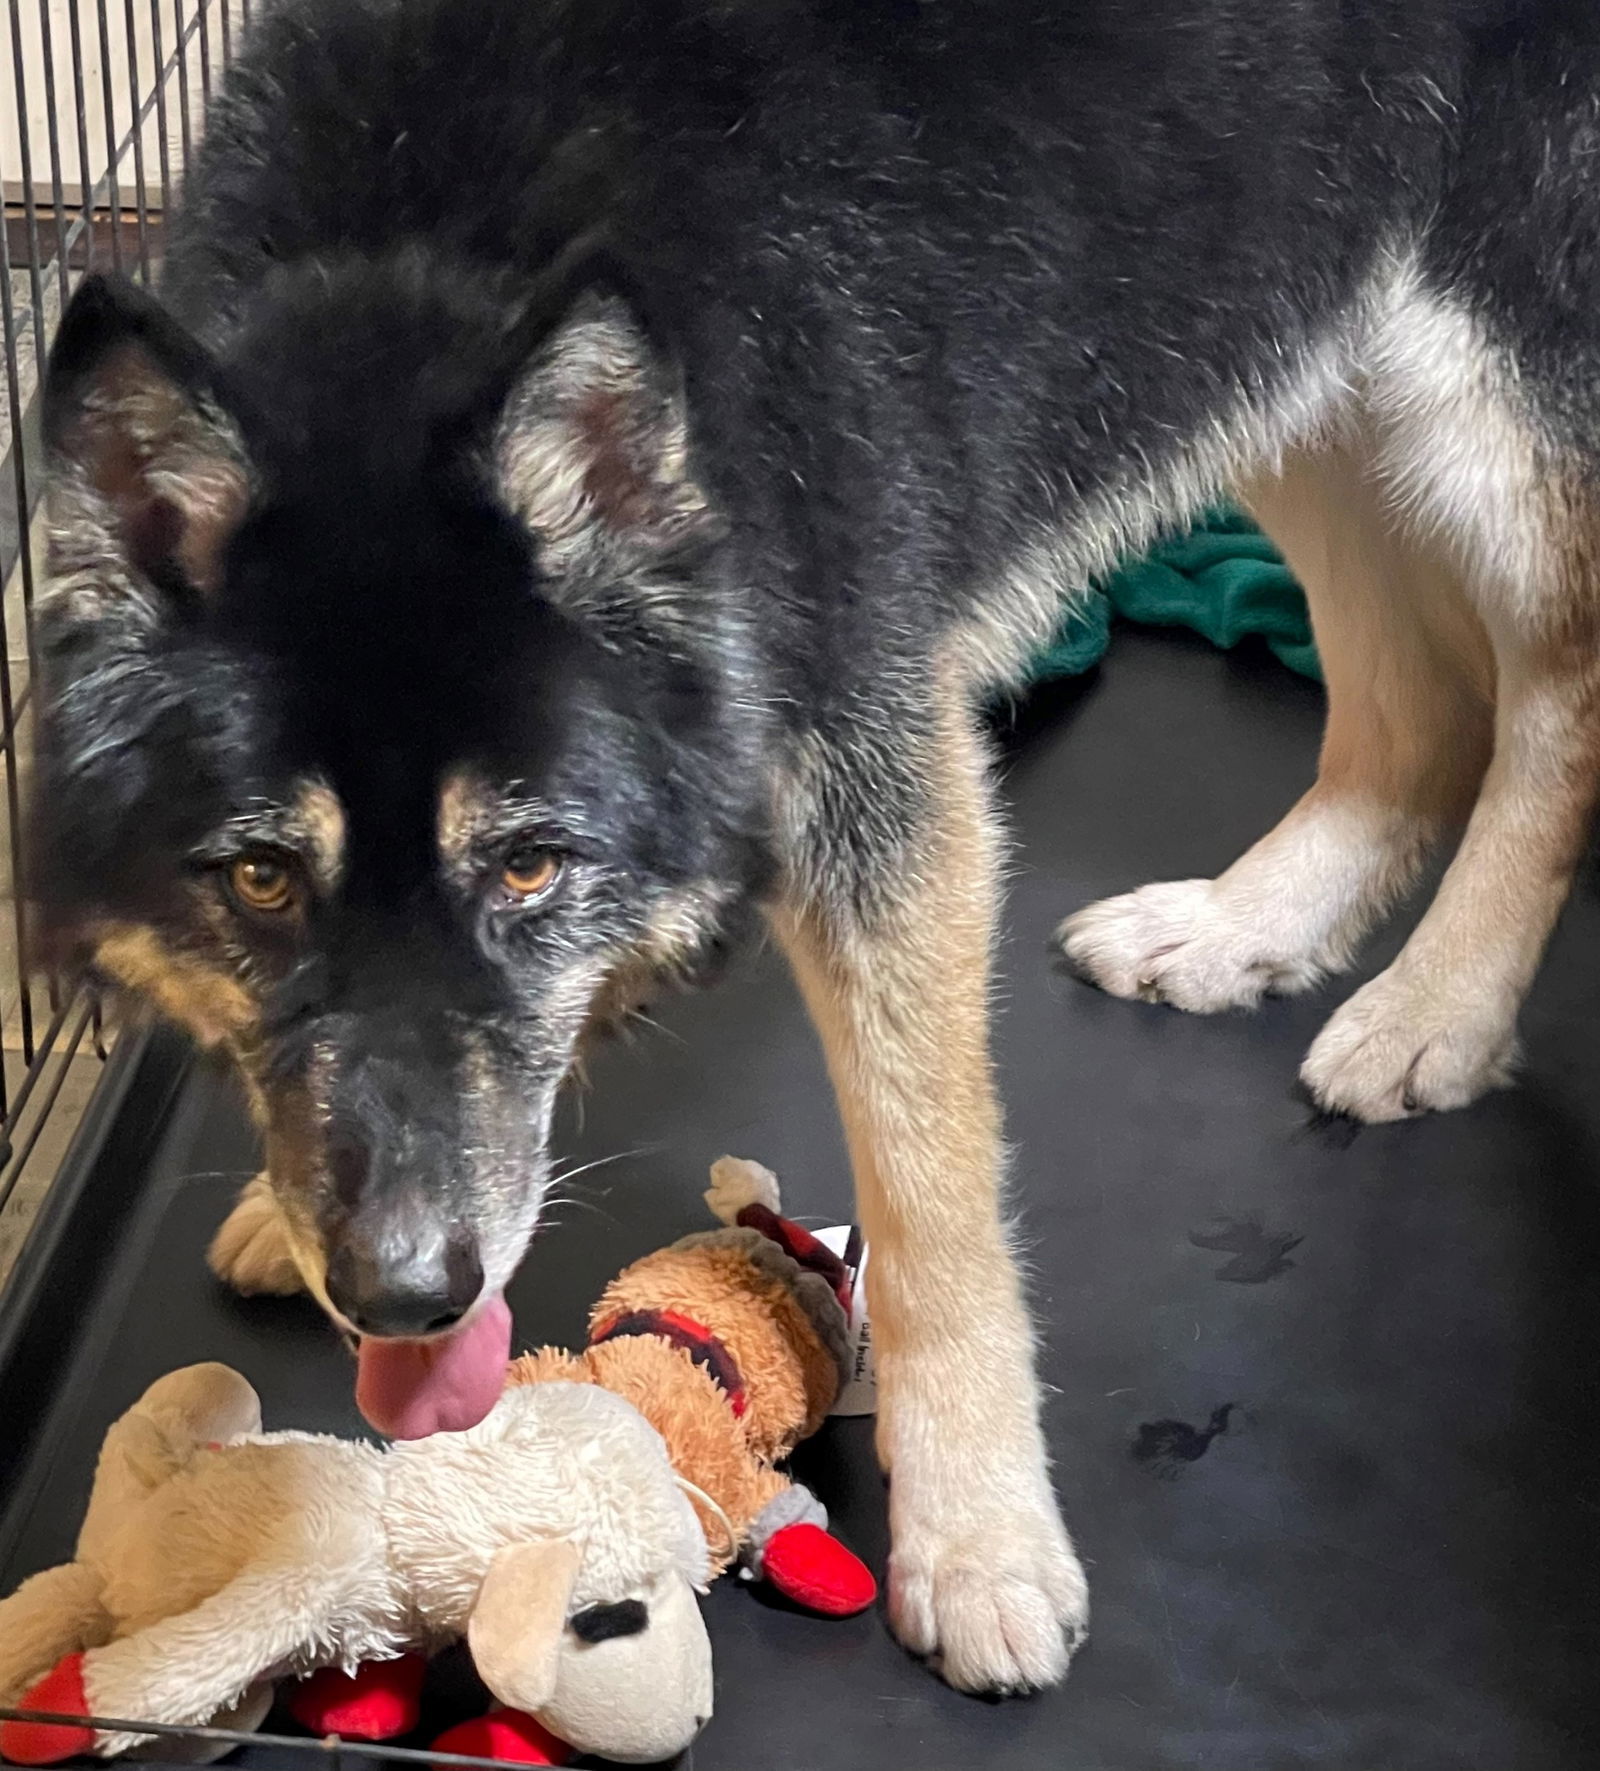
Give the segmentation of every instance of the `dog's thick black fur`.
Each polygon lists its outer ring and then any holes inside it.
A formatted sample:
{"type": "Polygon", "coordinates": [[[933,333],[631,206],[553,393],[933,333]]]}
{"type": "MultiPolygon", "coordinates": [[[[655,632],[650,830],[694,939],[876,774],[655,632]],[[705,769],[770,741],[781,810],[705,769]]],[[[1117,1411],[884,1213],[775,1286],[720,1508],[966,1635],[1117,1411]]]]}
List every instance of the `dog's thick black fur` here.
{"type": "MultiPolygon", "coordinates": [[[[1059,1674],[1083,1593],[1044,1478],[1026,1328],[1000,1232],[982,1018],[996,851],[971,711],[1049,629],[1060,601],[1127,545],[1311,440],[1365,374],[1402,424],[1474,352],[1447,399],[1515,383],[1517,426],[1572,515],[1596,490],[1600,380],[1600,12],[1581,0],[286,0],[267,9],[213,109],[156,300],[107,282],[88,286],[64,321],[49,388],[55,586],[44,608],[37,883],[55,927],[242,1059],[266,1123],[272,1190],[223,1261],[244,1282],[265,1242],[347,1321],[375,1336],[431,1332],[505,1284],[538,1214],[551,1097],[589,1020],[652,971],[693,968],[758,900],[768,903],[829,1044],[873,1235],[896,1517],[895,1620],[961,1684],[1013,1687],[1059,1674]]],[[[1562,620],[1588,634],[1596,598],[1568,578],[1562,620]]],[[[1306,977],[1330,966],[1343,934],[1307,935],[1306,977]]],[[[1104,931],[1078,958],[1119,988],[1104,931]]],[[[1440,486],[1429,531],[1471,526],[1440,486]]],[[[1571,523],[1545,513],[1563,559],[1585,556],[1571,523]]],[[[1127,987],[1158,994],[1161,946],[1127,987]]]]}

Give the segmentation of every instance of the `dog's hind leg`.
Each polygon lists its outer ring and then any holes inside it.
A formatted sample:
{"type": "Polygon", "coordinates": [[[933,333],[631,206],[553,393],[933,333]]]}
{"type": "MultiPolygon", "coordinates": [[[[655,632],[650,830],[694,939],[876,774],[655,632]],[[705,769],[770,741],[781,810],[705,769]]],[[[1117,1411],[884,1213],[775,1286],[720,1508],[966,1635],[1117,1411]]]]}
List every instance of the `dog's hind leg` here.
{"type": "Polygon", "coordinates": [[[1052,1494],[1041,1427],[1032,1333],[1000,1211],[1001,1140],[986,1027],[1001,845],[973,708],[953,684],[939,693],[926,730],[862,720],[842,742],[815,741],[795,771],[781,805],[788,879],[774,922],[823,1040],[853,1159],[862,1222],[871,1250],[868,1277],[880,1385],[879,1448],[891,1476],[890,1616],[911,1649],[938,1657],[945,1678],[962,1689],[996,1691],[1042,1686],[1060,1679],[1086,1621],[1085,1583],[1052,1494]]]}
{"type": "Polygon", "coordinates": [[[1412,519],[1449,538],[1463,562],[1467,587],[1494,650],[1496,693],[1493,756],[1462,842],[1427,913],[1394,963],[1341,1007],[1315,1042],[1301,1074],[1321,1105],[1369,1121],[1462,1105],[1507,1079],[1514,1058],[1516,1016],[1578,867],[1600,786],[1600,435],[1595,433],[1589,366],[1569,359],[1558,398],[1550,362],[1515,364],[1465,308],[1414,280],[1402,285],[1377,363],[1376,391],[1387,403],[1383,469],[1412,519]]]}
{"type": "Polygon", "coordinates": [[[1264,995],[1300,992],[1351,963],[1362,937],[1415,881],[1431,846],[1465,817],[1489,756],[1493,665],[1486,636],[1443,554],[1399,534],[1374,475],[1370,439],[1355,429],[1335,446],[1292,454],[1279,473],[1245,488],[1246,502],[1279,546],[1307,593],[1330,702],[1317,780],[1284,820],[1217,879],[1161,883],[1090,906],[1064,922],[1058,938],[1076,970],[1116,995],[1162,1001],[1196,1013],[1254,1006],[1264,995]]]}

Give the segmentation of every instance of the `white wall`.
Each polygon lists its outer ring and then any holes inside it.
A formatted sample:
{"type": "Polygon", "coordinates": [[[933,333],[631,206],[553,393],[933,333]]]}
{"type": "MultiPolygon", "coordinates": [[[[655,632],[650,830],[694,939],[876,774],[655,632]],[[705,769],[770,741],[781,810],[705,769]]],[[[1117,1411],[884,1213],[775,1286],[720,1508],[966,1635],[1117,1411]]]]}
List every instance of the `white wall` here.
{"type": "MultiPolygon", "coordinates": [[[[105,0],[105,54],[101,52],[100,7],[95,0],[15,0],[20,12],[28,142],[34,190],[41,203],[50,201],[51,165],[48,118],[53,94],[57,120],[60,174],[68,204],[81,203],[71,26],[76,9],[80,36],[90,180],[99,181],[108,165],[103,66],[110,68],[113,140],[120,144],[129,134],[135,109],[151,97],[156,76],[156,10],[163,62],[172,58],[181,32],[197,24],[204,4],[214,78],[223,61],[223,8],[227,6],[235,38],[242,25],[242,0],[132,0],[133,30],[128,29],[128,0],[105,0]],[[47,80],[43,47],[43,23],[48,20],[54,81],[47,80]]],[[[21,198],[24,142],[8,17],[0,27],[0,175],[7,201],[21,198]]],[[[185,58],[191,136],[197,140],[204,109],[201,43],[197,31],[189,37],[185,58]]],[[[181,89],[175,69],[165,84],[169,167],[175,184],[182,171],[181,89]]],[[[153,107],[141,131],[150,204],[161,203],[158,115],[153,107]]],[[[131,206],[135,166],[131,146],[122,152],[118,170],[123,205],[131,206]]]]}

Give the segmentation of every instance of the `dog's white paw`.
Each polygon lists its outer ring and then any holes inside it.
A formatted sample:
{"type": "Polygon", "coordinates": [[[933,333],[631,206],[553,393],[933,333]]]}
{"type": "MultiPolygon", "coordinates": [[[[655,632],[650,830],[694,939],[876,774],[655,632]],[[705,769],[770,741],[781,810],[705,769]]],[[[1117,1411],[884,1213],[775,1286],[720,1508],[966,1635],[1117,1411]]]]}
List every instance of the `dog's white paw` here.
{"type": "Polygon", "coordinates": [[[1316,951],[1316,942],[1278,939],[1260,915],[1246,913],[1212,880],[1196,879],[1155,884],[1087,906],[1060,925],[1056,938],[1069,964],[1080,976],[1119,997],[1164,1003],[1196,1014],[1255,1007],[1266,994],[1293,994],[1315,986],[1330,962],[1316,951]]]}
{"type": "Polygon", "coordinates": [[[306,1288],[294,1258],[286,1225],[264,1172],[247,1183],[234,1207],[216,1233],[208,1251],[208,1264],[218,1278],[242,1295],[295,1295],[306,1288]]]}
{"type": "Polygon", "coordinates": [[[1016,1694],[1059,1683],[1088,1630],[1088,1591],[1083,1571],[1054,1507],[1046,1504],[988,1519],[970,1516],[950,1520],[943,1531],[922,1520],[897,1524],[889,1571],[889,1616],[894,1631],[908,1649],[933,1661],[947,1683],[972,1693],[1016,1694]]]}
{"type": "Polygon", "coordinates": [[[1516,1060],[1515,1004],[1495,999],[1478,1000],[1456,979],[1422,980],[1407,974],[1402,960],[1353,995],[1326,1024],[1301,1067],[1301,1078],[1319,1107],[1369,1123],[1382,1123],[1465,1106],[1492,1089],[1509,1085],[1516,1060]]]}

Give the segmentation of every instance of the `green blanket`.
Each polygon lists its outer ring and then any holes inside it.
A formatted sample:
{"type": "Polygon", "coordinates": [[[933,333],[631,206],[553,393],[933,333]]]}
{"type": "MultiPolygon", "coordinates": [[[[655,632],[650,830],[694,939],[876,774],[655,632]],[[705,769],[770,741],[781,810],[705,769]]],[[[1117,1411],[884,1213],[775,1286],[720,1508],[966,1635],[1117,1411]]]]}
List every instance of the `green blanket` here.
{"type": "Polygon", "coordinates": [[[1322,680],[1303,593],[1267,538],[1238,512],[1220,508],[1207,514],[1191,531],[1159,545],[1141,560],[1124,565],[1066,617],[1053,642],[1034,662],[1028,677],[1034,683],[1082,673],[1098,662],[1107,650],[1114,616],[1148,625],[1185,626],[1221,648],[1230,648],[1249,637],[1261,637],[1281,661],[1300,674],[1322,680]]]}

